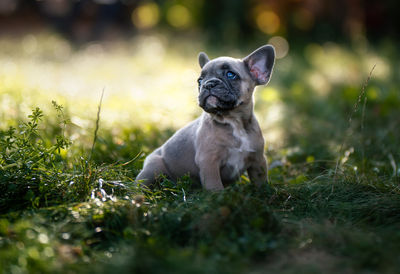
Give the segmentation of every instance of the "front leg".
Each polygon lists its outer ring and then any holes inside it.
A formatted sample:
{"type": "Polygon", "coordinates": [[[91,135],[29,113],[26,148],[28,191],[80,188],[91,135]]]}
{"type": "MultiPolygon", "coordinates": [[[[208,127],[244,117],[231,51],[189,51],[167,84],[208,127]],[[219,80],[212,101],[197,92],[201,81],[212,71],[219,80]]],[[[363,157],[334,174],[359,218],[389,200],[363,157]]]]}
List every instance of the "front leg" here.
{"type": "Polygon", "coordinates": [[[260,188],[263,184],[268,183],[268,179],[267,172],[268,171],[267,162],[265,157],[264,154],[260,154],[252,163],[250,167],[249,167],[247,171],[251,182],[255,183],[260,188]]]}
{"type": "Polygon", "coordinates": [[[221,180],[219,168],[214,166],[202,166],[204,167],[200,167],[200,175],[201,183],[204,189],[214,191],[224,190],[224,187],[221,180]]]}
{"type": "Polygon", "coordinates": [[[219,163],[213,159],[204,158],[196,162],[199,168],[199,172],[201,183],[204,189],[214,191],[224,190],[224,187],[221,180],[219,163]]]}

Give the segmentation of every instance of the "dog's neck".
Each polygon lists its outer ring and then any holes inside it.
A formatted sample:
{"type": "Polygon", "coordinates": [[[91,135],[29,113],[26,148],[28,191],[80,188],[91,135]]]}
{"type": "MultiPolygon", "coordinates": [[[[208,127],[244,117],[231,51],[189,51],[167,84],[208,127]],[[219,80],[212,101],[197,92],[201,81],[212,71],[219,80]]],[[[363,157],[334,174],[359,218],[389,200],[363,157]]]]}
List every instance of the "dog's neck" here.
{"type": "Polygon", "coordinates": [[[250,102],[244,103],[235,108],[235,111],[230,111],[212,114],[211,113],[203,112],[203,115],[208,118],[219,124],[224,124],[237,125],[246,128],[251,124],[254,118],[253,113],[253,109],[254,105],[253,100],[248,101],[250,102]]]}

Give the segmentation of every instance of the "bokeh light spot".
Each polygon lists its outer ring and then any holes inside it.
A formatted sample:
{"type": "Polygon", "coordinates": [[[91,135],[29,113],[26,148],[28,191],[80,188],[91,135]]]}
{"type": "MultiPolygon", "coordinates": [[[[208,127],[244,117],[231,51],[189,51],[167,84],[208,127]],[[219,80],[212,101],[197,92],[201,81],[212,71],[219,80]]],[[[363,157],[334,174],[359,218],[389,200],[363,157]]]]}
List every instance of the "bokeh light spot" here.
{"type": "Polygon", "coordinates": [[[373,72],[373,75],[375,79],[386,80],[390,77],[391,71],[387,61],[383,58],[383,57],[372,54],[367,54],[368,58],[366,58],[364,63],[365,63],[364,67],[365,73],[369,73],[369,72],[375,65],[375,68],[373,72]]]}
{"type": "Polygon", "coordinates": [[[147,29],[155,26],[159,21],[160,14],[159,7],[154,3],[147,3],[141,5],[134,10],[132,14],[132,21],[135,26],[140,29],[147,29]]]}
{"type": "Polygon", "coordinates": [[[263,32],[267,34],[272,34],[276,33],[279,29],[280,25],[280,20],[277,14],[272,11],[264,10],[259,13],[256,17],[256,22],[259,29],[263,32]]]}
{"type": "Polygon", "coordinates": [[[170,25],[177,28],[185,28],[189,26],[191,21],[191,16],[190,12],[185,6],[181,5],[174,5],[168,9],[167,14],[167,20],[170,25]]]}
{"type": "Polygon", "coordinates": [[[278,59],[284,58],[288,53],[289,51],[289,46],[288,42],[284,37],[278,36],[274,36],[267,42],[270,44],[274,46],[275,47],[276,57],[278,59]]]}
{"type": "Polygon", "coordinates": [[[266,102],[275,102],[279,100],[280,98],[278,91],[274,88],[270,87],[264,87],[260,92],[262,100],[263,100],[266,102]]]}
{"type": "Polygon", "coordinates": [[[307,76],[307,80],[309,84],[317,94],[322,95],[328,95],[329,91],[330,91],[331,87],[329,83],[324,76],[324,75],[318,72],[312,72],[307,76]]]}

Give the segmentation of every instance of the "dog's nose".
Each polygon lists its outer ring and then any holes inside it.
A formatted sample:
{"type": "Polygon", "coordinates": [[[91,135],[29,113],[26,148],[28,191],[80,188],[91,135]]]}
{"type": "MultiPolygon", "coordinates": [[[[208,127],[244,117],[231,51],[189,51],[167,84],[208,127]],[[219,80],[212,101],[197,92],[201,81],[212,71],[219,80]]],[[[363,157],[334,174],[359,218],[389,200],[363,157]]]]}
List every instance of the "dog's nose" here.
{"type": "Polygon", "coordinates": [[[211,89],[218,85],[218,82],[215,80],[210,80],[208,81],[204,84],[204,88],[207,89],[211,89]]]}

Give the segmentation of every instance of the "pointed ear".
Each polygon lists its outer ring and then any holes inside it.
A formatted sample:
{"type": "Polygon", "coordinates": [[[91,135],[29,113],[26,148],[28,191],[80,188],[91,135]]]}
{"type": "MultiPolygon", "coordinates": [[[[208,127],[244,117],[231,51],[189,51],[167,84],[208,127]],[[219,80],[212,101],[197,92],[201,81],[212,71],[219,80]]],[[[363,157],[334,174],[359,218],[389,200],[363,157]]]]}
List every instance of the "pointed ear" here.
{"type": "Polygon", "coordinates": [[[202,52],[200,52],[198,56],[198,59],[200,67],[203,68],[204,65],[209,62],[209,58],[206,53],[202,52]]]}
{"type": "Polygon", "coordinates": [[[270,79],[272,72],[274,64],[275,56],[275,51],[273,46],[269,45],[266,45],[259,48],[249,55],[243,59],[243,61],[247,67],[253,79],[257,85],[264,85],[268,83],[270,79]]]}

